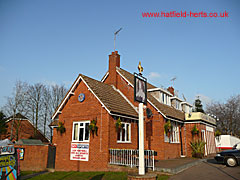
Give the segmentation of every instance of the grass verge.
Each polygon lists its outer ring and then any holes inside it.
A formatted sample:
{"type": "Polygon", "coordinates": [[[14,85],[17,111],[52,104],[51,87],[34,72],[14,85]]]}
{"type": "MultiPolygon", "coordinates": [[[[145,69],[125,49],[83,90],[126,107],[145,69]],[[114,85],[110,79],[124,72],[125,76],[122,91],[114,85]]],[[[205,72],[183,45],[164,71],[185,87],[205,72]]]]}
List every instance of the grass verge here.
{"type": "MultiPolygon", "coordinates": [[[[55,173],[50,173],[41,175],[31,178],[31,180],[43,180],[41,179],[48,180],[73,180],[71,179],[78,180],[126,180],[127,178],[127,172],[53,172],[55,173]]],[[[170,177],[169,176],[165,175],[158,175],[158,180],[166,180],[170,177]]]]}

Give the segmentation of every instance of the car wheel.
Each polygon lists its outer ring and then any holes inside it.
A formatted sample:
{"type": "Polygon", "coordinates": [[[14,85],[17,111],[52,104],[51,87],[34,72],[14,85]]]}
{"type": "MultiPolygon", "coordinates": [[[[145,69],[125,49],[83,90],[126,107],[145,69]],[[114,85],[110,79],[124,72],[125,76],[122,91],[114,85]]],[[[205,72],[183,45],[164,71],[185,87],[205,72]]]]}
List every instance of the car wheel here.
{"type": "Polygon", "coordinates": [[[227,157],[225,161],[226,165],[230,167],[235,167],[237,164],[237,162],[235,158],[233,157],[227,157]]]}

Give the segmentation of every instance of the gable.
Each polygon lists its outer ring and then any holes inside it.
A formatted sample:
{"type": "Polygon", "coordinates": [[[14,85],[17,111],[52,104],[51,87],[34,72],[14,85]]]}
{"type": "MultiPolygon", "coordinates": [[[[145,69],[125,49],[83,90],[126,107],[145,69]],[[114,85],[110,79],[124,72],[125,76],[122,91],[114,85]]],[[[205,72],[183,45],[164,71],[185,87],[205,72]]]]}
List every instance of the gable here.
{"type": "MultiPolygon", "coordinates": [[[[110,115],[119,115],[135,118],[139,117],[136,111],[124,98],[117,90],[115,90],[113,86],[109,85],[106,84],[81,74],[79,74],[79,75],[68,92],[63,100],[52,117],[53,122],[59,113],[60,114],[63,108],[64,108],[68,101],[73,95],[76,96],[75,91],[80,83],[81,82],[82,82],[86,85],[88,89],[96,98],[100,103],[107,111],[110,115]]],[[[54,124],[55,126],[55,123],[51,124],[53,125],[54,124]]]]}

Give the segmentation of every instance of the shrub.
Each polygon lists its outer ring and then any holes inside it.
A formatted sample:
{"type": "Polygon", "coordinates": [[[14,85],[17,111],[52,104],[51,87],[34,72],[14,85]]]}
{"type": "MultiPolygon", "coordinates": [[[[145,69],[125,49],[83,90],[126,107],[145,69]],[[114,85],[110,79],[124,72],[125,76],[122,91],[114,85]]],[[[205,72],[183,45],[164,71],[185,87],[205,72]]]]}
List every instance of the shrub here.
{"type": "Polygon", "coordinates": [[[200,140],[195,141],[191,142],[190,141],[190,145],[192,149],[192,157],[202,158],[204,156],[205,146],[206,143],[200,140]]]}

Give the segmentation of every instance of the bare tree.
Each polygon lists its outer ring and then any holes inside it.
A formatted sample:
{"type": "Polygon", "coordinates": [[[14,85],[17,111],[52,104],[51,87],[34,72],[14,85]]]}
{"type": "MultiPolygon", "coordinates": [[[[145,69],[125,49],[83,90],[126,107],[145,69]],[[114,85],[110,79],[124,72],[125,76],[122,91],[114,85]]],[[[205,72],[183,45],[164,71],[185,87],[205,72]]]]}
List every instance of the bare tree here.
{"type": "Polygon", "coordinates": [[[39,121],[41,115],[40,114],[42,109],[44,105],[44,92],[46,88],[45,85],[44,85],[40,83],[35,83],[37,84],[31,85],[29,86],[27,92],[27,102],[28,108],[31,113],[29,113],[33,122],[35,126],[35,136],[36,134],[36,130],[38,129],[38,125],[39,121]]]}
{"type": "Polygon", "coordinates": [[[46,126],[51,123],[51,117],[59,105],[66,94],[67,93],[67,89],[62,85],[53,85],[47,88],[46,89],[44,97],[45,100],[44,105],[45,109],[44,118],[44,135],[46,132],[46,126]]]}
{"type": "Polygon", "coordinates": [[[236,136],[240,137],[240,95],[235,95],[237,96],[232,96],[224,103],[217,102],[210,104],[212,105],[207,106],[207,112],[211,114],[215,115],[218,120],[217,123],[217,129],[219,129],[222,134],[227,134],[236,136]]]}
{"type": "Polygon", "coordinates": [[[7,97],[7,102],[3,108],[4,113],[9,117],[11,116],[13,120],[11,126],[11,140],[15,137],[17,141],[20,130],[21,121],[15,121],[17,113],[19,113],[31,120],[35,127],[35,136],[37,129],[43,130],[43,134],[46,136],[50,136],[50,129],[47,128],[51,121],[51,117],[67,92],[66,88],[62,85],[55,85],[47,86],[41,83],[37,83],[32,85],[19,81],[17,81],[14,88],[12,96],[7,97]],[[15,129],[15,134],[13,133],[13,129],[15,129]]]}
{"type": "Polygon", "coordinates": [[[15,123],[15,117],[17,113],[20,113],[25,115],[27,111],[26,108],[25,103],[26,105],[26,94],[28,86],[29,85],[25,82],[20,81],[16,81],[12,95],[13,96],[7,97],[7,102],[3,108],[4,111],[7,116],[12,116],[11,132],[10,136],[10,140],[14,139],[13,128],[17,129],[16,130],[16,135],[15,133],[16,139],[17,141],[18,139],[20,123],[21,122],[17,121],[15,123]]]}

